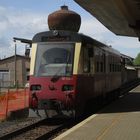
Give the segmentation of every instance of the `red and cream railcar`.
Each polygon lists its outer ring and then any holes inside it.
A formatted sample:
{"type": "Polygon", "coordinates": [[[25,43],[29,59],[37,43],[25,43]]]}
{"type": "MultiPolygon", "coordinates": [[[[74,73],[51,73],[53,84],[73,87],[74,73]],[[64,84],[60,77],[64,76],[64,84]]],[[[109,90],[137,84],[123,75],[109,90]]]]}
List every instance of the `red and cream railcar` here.
{"type": "Polygon", "coordinates": [[[50,117],[50,114],[57,115],[79,116],[83,115],[83,114],[88,103],[94,100],[105,98],[110,94],[107,94],[119,88],[121,84],[121,68],[120,53],[112,48],[107,46],[106,45],[95,40],[82,34],[79,34],[75,32],[63,31],[49,31],[36,34],[33,39],[31,58],[30,83],[30,106],[38,115],[42,115],[44,110],[45,115],[50,117]]]}
{"type": "Polygon", "coordinates": [[[134,67],[133,62],[133,58],[130,57],[123,54],[122,54],[121,58],[122,62],[122,85],[127,85],[125,84],[131,83],[138,80],[137,73],[138,73],[136,68],[134,67]]]}

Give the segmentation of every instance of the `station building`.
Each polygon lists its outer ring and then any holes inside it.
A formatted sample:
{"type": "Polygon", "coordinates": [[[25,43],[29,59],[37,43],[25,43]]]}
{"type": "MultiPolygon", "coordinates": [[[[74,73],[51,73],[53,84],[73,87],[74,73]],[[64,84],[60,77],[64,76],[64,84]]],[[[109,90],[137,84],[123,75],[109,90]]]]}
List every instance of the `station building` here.
{"type": "Polygon", "coordinates": [[[30,58],[29,56],[13,55],[13,56],[6,58],[0,60],[0,87],[2,88],[13,87],[15,86],[20,87],[24,87],[26,83],[27,83],[29,79],[30,63],[30,58]]]}
{"type": "Polygon", "coordinates": [[[140,65],[135,66],[136,70],[137,68],[138,74],[138,78],[140,78],[140,65]]]}

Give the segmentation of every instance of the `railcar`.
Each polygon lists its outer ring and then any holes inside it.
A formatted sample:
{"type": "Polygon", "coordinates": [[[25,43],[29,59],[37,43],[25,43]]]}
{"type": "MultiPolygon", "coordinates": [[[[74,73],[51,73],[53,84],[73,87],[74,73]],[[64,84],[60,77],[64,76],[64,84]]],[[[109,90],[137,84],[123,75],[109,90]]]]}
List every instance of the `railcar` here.
{"type": "Polygon", "coordinates": [[[127,85],[125,84],[133,82],[137,79],[138,81],[138,73],[136,68],[134,67],[133,62],[133,58],[130,57],[123,54],[121,54],[122,70],[121,69],[122,73],[122,85],[127,85]]]}
{"type": "Polygon", "coordinates": [[[61,116],[80,117],[85,113],[87,105],[96,101],[103,99],[107,99],[108,96],[116,96],[111,93],[120,88],[122,82],[121,63],[121,54],[115,49],[85,35],[74,32],[58,30],[53,30],[51,31],[43,32],[36,34],[33,38],[32,42],[31,58],[30,81],[30,87],[29,92],[30,98],[29,103],[31,108],[35,111],[38,116],[45,116],[49,117],[56,116],[61,116]]]}
{"type": "Polygon", "coordinates": [[[104,101],[112,100],[114,98],[119,96],[122,86],[135,79],[135,70],[127,66],[125,60],[128,60],[128,57],[127,57],[111,47],[104,44],[94,39],[83,34],[78,33],[81,23],[81,19],[80,15],[68,9],[68,7],[64,5],[65,6],[61,6],[61,10],[54,12],[48,16],[48,24],[50,31],[42,32],[35,35],[32,40],[31,57],[30,77],[29,98],[30,114],[32,117],[32,114],[39,116],[54,117],[64,116],[69,117],[81,117],[88,111],[104,101]]]}

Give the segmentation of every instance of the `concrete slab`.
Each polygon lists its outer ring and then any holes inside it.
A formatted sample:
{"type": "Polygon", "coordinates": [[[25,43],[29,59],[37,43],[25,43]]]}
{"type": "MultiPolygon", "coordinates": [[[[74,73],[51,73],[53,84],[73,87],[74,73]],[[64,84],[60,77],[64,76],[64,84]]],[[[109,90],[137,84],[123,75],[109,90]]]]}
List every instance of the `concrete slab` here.
{"type": "Polygon", "coordinates": [[[140,138],[140,90],[140,86],[138,86],[130,92],[129,93],[128,95],[124,96],[107,106],[102,110],[96,114],[93,115],[64,133],[54,139],[55,140],[139,140],[140,138]]]}

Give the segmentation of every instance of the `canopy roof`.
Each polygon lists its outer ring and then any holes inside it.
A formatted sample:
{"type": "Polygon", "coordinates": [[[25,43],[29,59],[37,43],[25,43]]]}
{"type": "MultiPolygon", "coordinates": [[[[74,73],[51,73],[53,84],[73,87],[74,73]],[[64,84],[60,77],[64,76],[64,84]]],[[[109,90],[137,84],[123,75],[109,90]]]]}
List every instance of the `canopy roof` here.
{"type": "Polygon", "coordinates": [[[75,0],[75,2],[76,2],[81,6],[95,17],[105,26],[111,31],[115,33],[117,35],[129,36],[134,37],[138,37],[140,40],[140,0],[75,0]]]}

